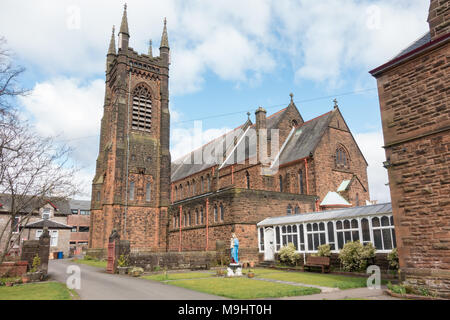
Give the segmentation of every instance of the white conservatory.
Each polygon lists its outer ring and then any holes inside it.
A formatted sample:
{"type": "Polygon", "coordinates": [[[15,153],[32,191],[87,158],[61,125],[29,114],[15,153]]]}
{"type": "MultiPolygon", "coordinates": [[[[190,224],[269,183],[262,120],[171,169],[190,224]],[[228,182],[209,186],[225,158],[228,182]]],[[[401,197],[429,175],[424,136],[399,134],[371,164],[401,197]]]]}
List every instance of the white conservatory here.
{"type": "Polygon", "coordinates": [[[259,251],[264,254],[264,260],[269,261],[274,260],[275,253],[279,251],[282,246],[293,243],[299,253],[315,253],[320,245],[329,244],[333,253],[338,253],[345,243],[358,240],[364,243],[372,243],[379,253],[390,253],[396,246],[396,241],[391,203],[381,204],[300,214],[269,218],[258,223],[258,233],[259,251]]]}

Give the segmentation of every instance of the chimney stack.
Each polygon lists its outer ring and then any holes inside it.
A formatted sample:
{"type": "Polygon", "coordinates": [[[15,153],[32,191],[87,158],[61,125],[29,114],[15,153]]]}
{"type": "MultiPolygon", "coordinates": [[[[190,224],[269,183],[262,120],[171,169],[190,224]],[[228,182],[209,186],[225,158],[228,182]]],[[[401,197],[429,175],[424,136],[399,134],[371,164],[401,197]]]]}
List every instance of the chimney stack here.
{"type": "Polygon", "coordinates": [[[260,107],[256,110],[255,114],[256,118],[256,128],[257,130],[266,128],[266,110],[261,107],[260,107]]]}
{"type": "Polygon", "coordinates": [[[431,40],[436,39],[446,34],[450,33],[450,0],[431,0],[430,4],[428,20],[431,36],[431,40]]]}

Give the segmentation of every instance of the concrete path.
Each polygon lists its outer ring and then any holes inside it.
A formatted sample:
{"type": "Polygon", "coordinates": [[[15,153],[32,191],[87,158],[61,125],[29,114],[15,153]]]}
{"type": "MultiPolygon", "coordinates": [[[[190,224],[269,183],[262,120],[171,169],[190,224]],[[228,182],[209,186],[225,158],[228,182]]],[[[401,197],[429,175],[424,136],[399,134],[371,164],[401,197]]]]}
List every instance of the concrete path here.
{"type": "Polygon", "coordinates": [[[316,285],[306,284],[295,282],[285,281],[272,279],[268,279],[264,278],[256,277],[255,280],[260,280],[269,282],[273,282],[278,283],[291,285],[295,286],[308,287],[320,289],[322,292],[323,293],[328,293],[340,291],[340,289],[338,288],[325,287],[316,285]]]}
{"type": "Polygon", "coordinates": [[[76,290],[82,300],[183,300],[187,299],[192,300],[221,300],[225,298],[198,292],[149,280],[125,276],[108,274],[102,269],[80,264],[76,264],[68,260],[51,260],[49,263],[49,272],[50,280],[54,280],[65,283],[69,275],[66,272],[68,266],[75,265],[81,267],[81,290],[76,290]]]}
{"type": "Polygon", "coordinates": [[[375,289],[371,290],[367,288],[360,288],[343,290],[339,290],[332,292],[316,294],[314,295],[294,297],[289,297],[281,298],[281,300],[337,300],[352,299],[375,300],[402,300],[388,295],[383,292],[386,288],[385,286],[382,286],[380,290],[375,289]]]}

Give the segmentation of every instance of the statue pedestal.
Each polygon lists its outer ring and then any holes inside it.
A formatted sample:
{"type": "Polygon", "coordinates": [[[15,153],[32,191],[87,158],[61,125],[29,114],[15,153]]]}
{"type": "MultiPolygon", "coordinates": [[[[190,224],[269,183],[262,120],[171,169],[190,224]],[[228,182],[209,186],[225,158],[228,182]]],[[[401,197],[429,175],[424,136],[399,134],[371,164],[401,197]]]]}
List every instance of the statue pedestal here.
{"type": "Polygon", "coordinates": [[[238,263],[239,264],[232,263],[228,265],[227,272],[227,277],[241,277],[242,275],[242,265],[238,263]]]}

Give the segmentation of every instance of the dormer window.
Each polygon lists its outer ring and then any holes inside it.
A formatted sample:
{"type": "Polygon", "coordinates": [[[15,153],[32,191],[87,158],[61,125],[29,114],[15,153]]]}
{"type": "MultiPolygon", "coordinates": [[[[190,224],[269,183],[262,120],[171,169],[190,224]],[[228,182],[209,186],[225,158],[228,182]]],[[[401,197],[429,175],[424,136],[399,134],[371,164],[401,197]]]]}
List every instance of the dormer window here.
{"type": "Polygon", "coordinates": [[[50,219],[50,216],[51,212],[50,208],[43,208],[42,218],[45,220],[50,219]]]}

